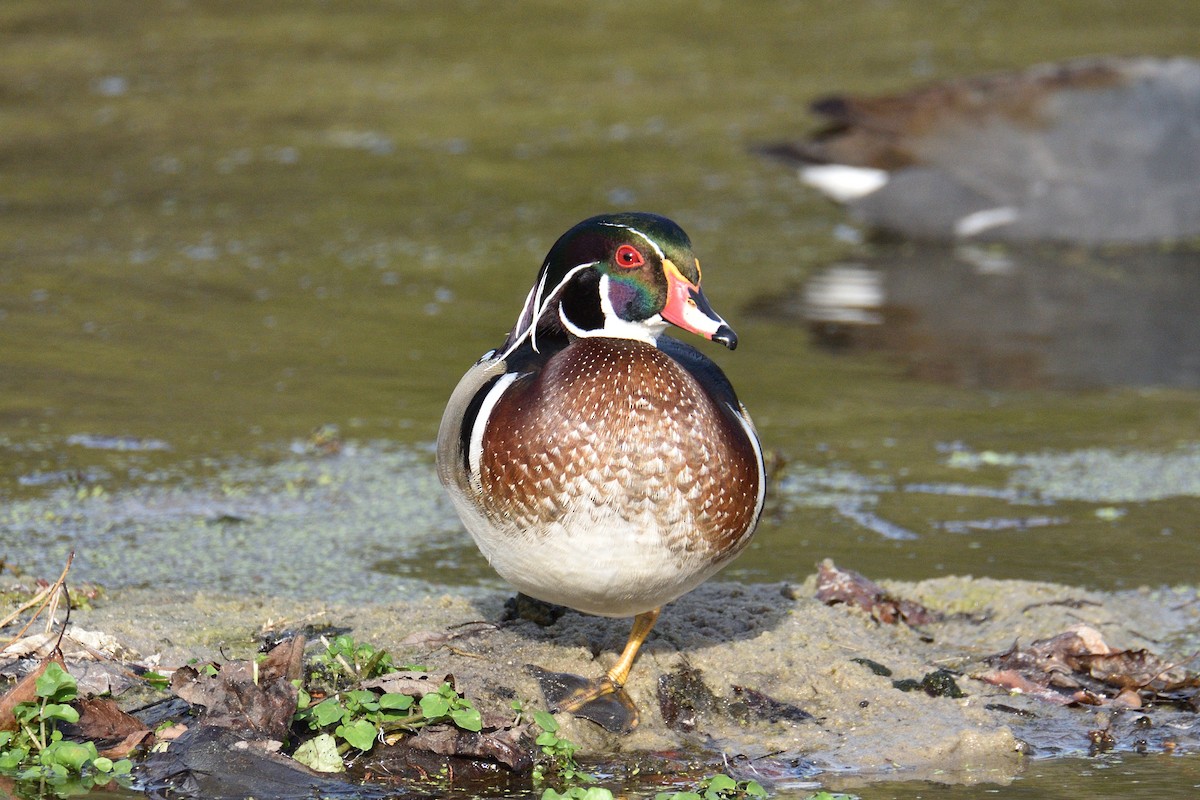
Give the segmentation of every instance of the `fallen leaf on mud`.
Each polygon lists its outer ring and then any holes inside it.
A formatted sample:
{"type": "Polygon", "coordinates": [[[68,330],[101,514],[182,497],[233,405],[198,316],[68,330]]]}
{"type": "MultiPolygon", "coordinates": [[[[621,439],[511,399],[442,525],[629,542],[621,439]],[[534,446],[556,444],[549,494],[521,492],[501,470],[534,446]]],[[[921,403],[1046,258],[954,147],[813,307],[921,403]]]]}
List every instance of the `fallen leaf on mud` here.
{"type": "Polygon", "coordinates": [[[408,695],[419,698],[431,693],[436,693],[443,683],[449,683],[452,688],[456,688],[453,674],[449,674],[439,677],[431,673],[418,671],[402,671],[388,674],[363,682],[362,687],[366,689],[378,689],[384,693],[408,695]]]}
{"type": "Polygon", "coordinates": [[[400,642],[401,646],[428,649],[436,649],[456,638],[456,634],[446,631],[418,631],[408,636],[400,642]]]}
{"type": "Polygon", "coordinates": [[[150,729],[138,719],[122,711],[112,698],[89,698],[76,701],[73,705],[80,714],[78,723],[63,725],[64,734],[70,739],[93,741],[102,754],[110,758],[124,758],[153,735],[150,729]]]}
{"type": "Polygon", "coordinates": [[[1136,709],[1141,708],[1143,704],[1139,691],[1135,688],[1129,688],[1120,691],[1112,701],[1112,705],[1122,708],[1131,709],[1136,709]]]}
{"type": "Polygon", "coordinates": [[[149,662],[139,662],[139,654],[121,644],[112,636],[102,632],[85,630],[76,626],[69,626],[61,637],[56,633],[41,633],[28,636],[11,643],[0,655],[0,675],[18,679],[29,669],[31,658],[47,658],[57,644],[64,659],[64,668],[76,679],[78,692],[82,696],[119,695],[132,686],[141,684],[145,673],[150,667],[149,662]]]}
{"type": "Polygon", "coordinates": [[[869,613],[873,619],[886,624],[894,624],[901,621],[911,626],[941,621],[945,617],[941,613],[931,610],[916,602],[894,597],[880,586],[854,571],[839,568],[829,559],[825,559],[818,569],[816,598],[827,605],[842,603],[858,607],[869,613]]]}
{"type": "Polygon", "coordinates": [[[1194,703],[1200,689],[1200,676],[1168,663],[1146,650],[1114,650],[1106,644],[1098,631],[1088,626],[1078,626],[1053,637],[1033,642],[1028,648],[1022,649],[1015,644],[1009,651],[984,658],[992,670],[976,676],[981,680],[1059,704],[1116,705],[1127,708],[1137,708],[1147,701],[1153,702],[1169,695],[1172,702],[1177,702],[1181,697],[1194,703]]]}
{"type": "Polygon", "coordinates": [[[449,724],[425,726],[416,734],[403,740],[405,746],[441,755],[492,760],[519,772],[529,769],[532,765],[534,756],[528,725],[475,732],[466,731],[449,724]]]}
{"type": "Polygon", "coordinates": [[[260,680],[271,681],[279,680],[292,681],[301,679],[303,675],[303,657],[306,640],[304,636],[299,636],[279,643],[268,652],[267,657],[259,663],[260,680]]]}
{"type": "Polygon", "coordinates": [[[189,726],[182,723],[176,723],[161,729],[156,732],[156,739],[160,741],[172,741],[180,737],[189,730],[189,726]]]}
{"type": "Polygon", "coordinates": [[[1016,669],[998,669],[974,676],[983,681],[1023,695],[1035,697],[1041,700],[1058,705],[1068,705],[1074,703],[1090,705],[1100,705],[1099,699],[1082,691],[1074,693],[1064,693],[1052,690],[1046,682],[1031,679],[1016,669]]]}
{"type": "MultiPolygon", "coordinates": [[[[64,661],[64,669],[76,678],[78,694],[82,696],[118,695],[135,685],[143,685],[146,670],[139,665],[105,660],[98,661],[87,657],[81,659],[68,656],[64,661]]],[[[37,662],[23,657],[18,659],[9,659],[0,666],[0,677],[16,680],[21,679],[37,662]]]]}
{"type": "Polygon", "coordinates": [[[297,705],[298,689],[292,682],[300,673],[300,658],[304,643],[301,637],[274,648],[264,661],[256,665],[253,661],[229,662],[222,665],[215,676],[188,666],[176,670],[171,680],[171,689],[177,696],[194,705],[204,706],[205,711],[201,718],[202,725],[252,731],[258,735],[280,740],[286,738],[297,705]]]}
{"type": "Polygon", "coordinates": [[[65,667],[61,658],[56,656],[42,661],[33,669],[22,677],[0,700],[0,730],[16,730],[18,726],[13,712],[17,705],[24,702],[31,702],[37,699],[36,688],[36,683],[38,679],[45,671],[50,663],[58,663],[60,667],[65,667]]]}
{"type": "Polygon", "coordinates": [[[373,749],[369,756],[351,765],[351,776],[395,785],[437,774],[449,775],[454,781],[480,779],[492,781],[507,774],[525,773],[531,768],[540,749],[535,745],[530,723],[513,726],[507,715],[501,723],[498,717],[490,715],[485,718],[483,730],[477,733],[463,730],[449,724],[431,725],[410,736],[405,736],[386,747],[373,749]]]}
{"type": "Polygon", "coordinates": [[[139,654],[123,646],[111,635],[96,631],[89,631],[73,625],[67,628],[61,639],[58,632],[36,634],[22,638],[8,645],[2,652],[3,657],[22,657],[35,656],[44,658],[58,646],[66,658],[102,658],[131,661],[138,658],[139,654]]]}
{"type": "Polygon", "coordinates": [[[153,732],[147,730],[145,731],[132,732],[118,742],[109,747],[99,749],[97,754],[110,759],[119,759],[128,757],[140,748],[151,746],[154,740],[153,732]]]}
{"type": "Polygon", "coordinates": [[[442,647],[455,640],[472,636],[487,630],[494,630],[497,626],[490,622],[477,621],[459,624],[451,630],[429,631],[419,631],[411,634],[401,641],[401,646],[433,650],[442,647]]]}
{"type": "Polygon", "coordinates": [[[1157,690],[1168,691],[1188,685],[1197,686],[1196,676],[1189,677],[1184,671],[1173,668],[1154,655],[1143,649],[1078,655],[1070,661],[1077,669],[1108,685],[1124,689],[1139,689],[1152,686],[1157,690]]]}

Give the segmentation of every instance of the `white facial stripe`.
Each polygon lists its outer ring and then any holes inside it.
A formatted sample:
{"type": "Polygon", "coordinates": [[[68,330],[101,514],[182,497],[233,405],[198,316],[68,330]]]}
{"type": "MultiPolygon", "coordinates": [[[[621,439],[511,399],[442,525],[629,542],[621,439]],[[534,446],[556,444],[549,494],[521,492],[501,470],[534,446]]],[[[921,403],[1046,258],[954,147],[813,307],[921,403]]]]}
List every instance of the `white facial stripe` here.
{"type": "Polygon", "coordinates": [[[517,373],[508,373],[499,378],[485,397],[480,407],[473,426],[469,442],[468,459],[469,477],[473,485],[479,488],[480,484],[479,472],[482,457],[483,439],[489,417],[494,407],[508,387],[521,375],[517,373]]]}
{"type": "Polygon", "coordinates": [[[525,326],[515,338],[511,346],[500,356],[501,360],[512,353],[536,327],[538,297],[545,281],[545,264],[538,283],[530,289],[518,318],[517,326],[525,326]]]}
{"type": "Polygon", "coordinates": [[[536,293],[534,297],[532,311],[530,317],[527,331],[530,337],[531,345],[535,352],[539,352],[537,348],[536,337],[536,331],[538,322],[541,316],[541,306],[543,302],[543,292],[548,275],[548,271],[544,266],[539,280],[536,287],[536,293]]]}
{"type": "Polygon", "coordinates": [[[533,316],[534,304],[537,290],[540,286],[536,285],[530,289],[525,300],[518,318],[518,326],[533,316]]]}
{"type": "Polygon", "coordinates": [[[640,236],[657,254],[660,259],[665,259],[665,254],[655,241],[639,230],[631,226],[623,224],[610,222],[602,222],[598,224],[627,230],[640,236]]]}
{"type": "MultiPolygon", "coordinates": [[[[535,290],[532,290],[526,302],[527,307],[532,303],[526,328],[515,339],[508,349],[502,354],[501,358],[507,358],[526,338],[530,336],[533,349],[538,352],[536,342],[536,331],[538,323],[545,311],[548,300],[552,297],[579,271],[594,266],[594,263],[585,263],[577,266],[570,270],[558,284],[548,293],[544,290],[548,275],[545,268],[535,290]]],[[[518,322],[525,320],[526,313],[524,308],[518,322]]]]}

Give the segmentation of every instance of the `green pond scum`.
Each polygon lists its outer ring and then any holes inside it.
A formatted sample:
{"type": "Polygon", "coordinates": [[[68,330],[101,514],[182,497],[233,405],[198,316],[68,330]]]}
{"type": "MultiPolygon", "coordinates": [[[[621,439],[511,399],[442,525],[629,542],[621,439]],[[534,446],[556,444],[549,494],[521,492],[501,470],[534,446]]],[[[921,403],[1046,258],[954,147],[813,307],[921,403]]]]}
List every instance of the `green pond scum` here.
{"type": "MultiPolygon", "coordinates": [[[[51,578],[74,549],[73,580],[128,587],[359,602],[415,597],[450,587],[473,598],[502,588],[465,537],[434,479],[431,446],[449,390],[478,354],[501,343],[554,236],[578,220],[604,211],[643,210],[669,215],[689,232],[704,268],[706,293],[740,335],[736,355],[706,348],[735,384],[779,466],[756,542],[723,576],[744,582],[803,581],[826,556],[873,577],[915,581],[950,575],[1049,581],[1107,591],[1195,583],[1200,556],[1199,392],[1162,386],[984,388],[931,381],[894,352],[837,352],[817,346],[801,322],[754,311],[831,264],[887,258],[897,244],[873,240],[782,166],[752,154],[754,144],[804,136],[817,124],[806,103],[835,91],[883,93],[935,80],[1101,53],[1200,56],[1200,7],[1192,0],[1145,4],[1018,0],[595,3],[583,8],[551,2],[279,2],[6,0],[0,11],[0,556],[33,574],[51,578]]],[[[1126,788],[1164,773],[1167,791],[1195,792],[1194,759],[1045,766],[1048,786],[1079,780],[1092,797],[1116,775],[1126,788]]],[[[860,797],[969,798],[983,790],[889,785],[860,797]]],[[[200,619],[187,640],[219,642],[223,626],[200,619]]],[[[1066,253],[1057,269],[1097,270],[1079,253],[1066,253]]]]}

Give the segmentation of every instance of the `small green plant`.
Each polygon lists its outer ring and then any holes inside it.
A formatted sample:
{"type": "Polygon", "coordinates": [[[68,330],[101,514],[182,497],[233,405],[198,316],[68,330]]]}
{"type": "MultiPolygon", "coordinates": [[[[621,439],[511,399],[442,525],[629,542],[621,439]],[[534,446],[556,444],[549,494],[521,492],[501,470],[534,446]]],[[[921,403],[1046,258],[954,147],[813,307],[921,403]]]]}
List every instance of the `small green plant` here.
{"type": "MultiPolygon", "coordinates": [[[[574,756],[579,746],[564,737],[558,736],[559,725],[557,721],[550,713],[543,711],[534,711],[534,722],[543,730],[534,742],[540,747],[545,759],[534,766],[533,777],[535,784],[545,782],[547,771],[554,771],[566,785],[595,782],[595,778],[581,769],[574,756]]],[[[573,797],[578,800],[574,795],[560,795],[556,792],[549,798],[543,793],[543,800],[550,800],[554,797],[573,797]]],[[[588,800],[598,800],[589,796],[588,800]]],[[[555,791],[548,788],[547,792],[555,791]]]]}
{"type": "Polygon", "coordinates": [[[159,691],[165,691],[169,689],[170,685],[170,678],[167,676],[152,670],[145,672],[142,676],[143,680],[152,688],[159,691]]]}
{"type": "Polygon", "coordinates": [[[604,787],[592,786],[584,787],[576,786],[568,789],[564,792],[559,792],[552,788],[545,788],[540,800],[613,800],[612,791],[604,787]]]}
{"type": "Polygon", "coordinates": [[[392,693],[378,694],[369,690],[352,690],[338,693],[314,704],[307,692],[301,691],[296,721],[315,731],[327,731],[340,741],[338,751],[344,756],[352,747],[364,752],[370,750],[381,735],[397,731],[414,731],[427,725],[448,721],[465,730],[479,732],[483,727],[480,713],[469,700],[459,695],[449,683],[443,683],[436,692],[430,692],[417,701],[410,695],[392,693]]]}
{"type": "Polygon", "coordinates": [[[80,715],[69,703],[77,697],[77,681],[57,663],[51,662],[35,684],[36,700],[15,705],[13,713],[18,725],[17,731],[0,731],[0,771],[11,775],[20,781],[39,780],[66,790],[68,783],[86,790],[95,785],[106,785],[115,778],[121,780],[131,772],[132,764],[126,759],[115,761],[99,755],[93,742],[66,741],[58,727],[60,722],[77,723],[80,715]]]}
{"type": "Polygon", "coordinates": [[[656,795],[654,800],[748,800],[752,798],[766,798],[767,794],[764,788],[754,780],[739,781],[725,774],[716,774],[703,779],[690,791],[663,792],[656,795]]]}
{"type": "Polygon", "coordinates": [[[390,654],[385,650],[378,649],[368,643],[357,643],[350,635],[339,635],[326,644],[326,651],[313,657],[312,664],[315,670],[324,672],[332,678],[340,677],[354,681],[365,680],[392,672],[395,668],[390,654]]]}
{"type": "Polygon", "coordinates": [[[294,719],[315,731],[328,730],[344,743],[338,747],[341,753],[345,754],[351,746],[363,751],[370,750],[379,734],[381,726],[386,723],[413,717],[414,698],[408,695],[386,694],[381,695],[369,690],[352,690],[333,695],[314,705],[306,692],[301,694],[299,709],[294,719]]]}
{"type": "Polygon", "coordinates": [[[442,683],[437,692],[424,695],[421,699],[419,705],[424,718],[423,723],[428,724],[449,720],[458,727],[467,731],[478,732],[482,729],[482,719],[480,713],[467,698],[460,696],[449,683],[442,683]]]}

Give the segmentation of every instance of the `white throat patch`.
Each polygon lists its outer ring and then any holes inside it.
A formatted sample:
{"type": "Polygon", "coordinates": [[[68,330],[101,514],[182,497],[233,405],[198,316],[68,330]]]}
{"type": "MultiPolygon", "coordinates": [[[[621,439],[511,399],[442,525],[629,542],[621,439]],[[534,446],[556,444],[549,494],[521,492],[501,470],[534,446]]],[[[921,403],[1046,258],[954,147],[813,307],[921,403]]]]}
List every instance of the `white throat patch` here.
{"type": "Polygon", "coordinates": [[[565,317],[560,306],[559,317],[564,327],[577,337],[602,337],[621,338],[641,341],[654,345],[668,324],[660,315],[656,314],[648,319],[636,322],[623,319],[618,315],[612,304],[610,296],[611,280],[608,275],[602,275],[599,284],[600,301],[604,320],[603,328],[592,330],[581,329],[565,317]]]}

